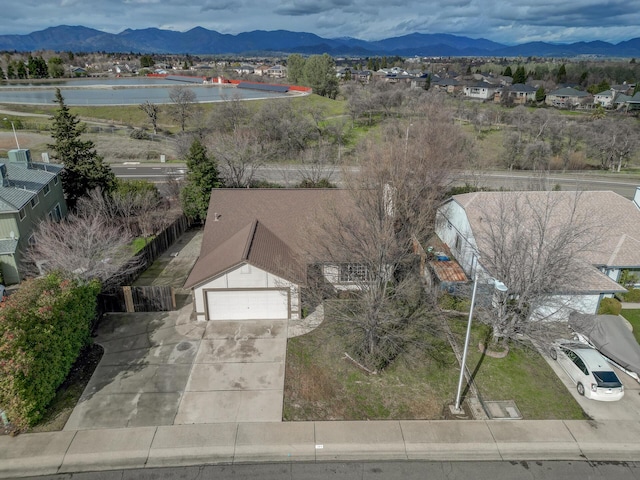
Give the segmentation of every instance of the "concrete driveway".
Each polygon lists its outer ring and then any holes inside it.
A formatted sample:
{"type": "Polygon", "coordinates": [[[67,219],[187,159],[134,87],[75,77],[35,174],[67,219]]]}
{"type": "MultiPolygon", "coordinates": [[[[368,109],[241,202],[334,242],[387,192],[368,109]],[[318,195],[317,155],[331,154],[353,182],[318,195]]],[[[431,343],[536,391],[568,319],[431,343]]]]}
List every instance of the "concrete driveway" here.
{"type": "Polygon", "coordinates": [[[189,303],[176,312],[117,314],[106,315],[99,328],[95,341],[105,348],[104,356],[64,428],[68,430],[224,422],[281,422],[287,333],[287,320],[271,321],[196,322],[190,318],[193,306],[189,303]]]}
{"type": "Polygon", "coordinates": [[[614,367],[613,368],[623,384],[625,389],[624,397],[621,400],[613,402],[605,402],[588,399],[578,394],[574,383],[557,362],[553,360],[545,354],[544,357],[554,371],[565,385],[587,415],[593,419],[598,421],[611,420],[624,420],[637,421],[640,417],[640,384],[625,373],[614,367]]]}

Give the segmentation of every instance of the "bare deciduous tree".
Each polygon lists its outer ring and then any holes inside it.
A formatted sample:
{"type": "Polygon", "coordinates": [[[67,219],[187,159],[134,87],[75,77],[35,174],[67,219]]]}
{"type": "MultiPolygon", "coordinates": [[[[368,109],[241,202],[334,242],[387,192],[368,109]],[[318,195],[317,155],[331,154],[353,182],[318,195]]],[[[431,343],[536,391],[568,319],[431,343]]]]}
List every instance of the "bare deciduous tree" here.
{"type": "Polygon", "coordinates": [[[246,103],[238,93],[234,92],[230,97],[222,96],[223,102],[217,103],[210,117],[210,124],[214,131],[229,133],[234,131],[240,128],[248,122],[250,117],[251,112],[246,103]]]}
{"type": "Polygon", "coordinates": [[[305,151],[302,157],[302,164],[299,171],[301,180],[300,186],[308,188],[323,187],[330,186],[332,177],[335,172],[337,149],[325,142],[319,142],[319,144],[312,149],[305,151]]]}
{"type": "MultiPolygon", "coordinates": [[[[130,244],[132,238],[128,232],[111,219],[95,212],[89,213],[86,208],[58,223],[48,221],[42,222],[35,228],[33,245],[27,250],[26,257],[36,275],[52,271],[63,271],[77,278],[85,280],[98,279],[102,282],[104,290],[115,284],[122,278],[139,266],[132,259],[130,244]]],[[[81,198],[79,205],[86,200],[81,198]]]]}
{"type": "Polygon", "coordinates": [[[233,188],[245,188],[251,185],[259,169],[270,156],[269,145],[261,145],[255,133],[248,129],[238,129],[227,134],[223,134],[208,139],[208,148],[217,160],[225,186],[233,188]]]}
{"type": "MultiPolygon", "coordinates": [[[[468,142],[447,111],[433,106],[426,106],[421,117],[411,125],[394,125],[384,130],[382,142],[369,144],[360,154],[360,173],[356,175],[344,174],[348,184],[349,205],[341,205],[329,211],[317,222],[316,247],[320,252],[318,256],[324,276],[331,276],[350,285],[348,300],[332,303],[330,314],[337,322],[355,356],[368,368],[375,370],[385,366],[414,339],[412,328],[418,324],[426,330],[434,325],[421,323],[427,317],[424,293],[416,268],[417,257],[413,250],[414,242],[422,242],[433,232],[436,209],[449,185],[451,170],[463,163],[468,142]]],[[[320,295],[326,295],[327,284],[319,281],[316,290],[320,295]]]]}
{"type": "Polygon", "coordinates": [[[159,106],[148,101],[144,103],[139,105],[140,110],[142,110],[148,117],[152,125],[154,135],[157,134],[157,129],[158,115],[160,110],[159,106]]]}
{"type": "Polygon", "coordinates": [[[192,89],[182,85],[178,85],[171,88],[169,95],[172,105],[170,111],[171,117],[179,123],[182,132],[184,132],[188,120],[192,117],[194,108],[197,98],[195,93],[192,89]]]}
{"type": "Polygon", "coordinates": [[[495,202],[482,210],[481,227],[475,236],[481,255],[479,262],[488,274],[502,282],[509,288],[509,300],[501,312],[490,311],[483,319],[492,327],[494,342],[506,342],[517,338],[520,333],[538,337],[544,330],[544,322],[539,321],[553,316],[560,310],[567,307],[568,298],[561,295],[578,290],[586,278],[595,275],[594,269],[583,260],[585,253],[593,250],[602,237],[601,227],[589,218],[589,212],[579,208],[580,192],[506,192],[495,197],[495,202]]]}
{"type": "Polygon", "coordinates": [[[587,142],[599,160],[602,168],[613,170],[620,171],[625,163],[635,151],[639,143],[638,138],[638,128],[627,121],[613,122],[608,119],[601,119],[589,123],[585,126],[586,130],[586,138],[587,142]]]}

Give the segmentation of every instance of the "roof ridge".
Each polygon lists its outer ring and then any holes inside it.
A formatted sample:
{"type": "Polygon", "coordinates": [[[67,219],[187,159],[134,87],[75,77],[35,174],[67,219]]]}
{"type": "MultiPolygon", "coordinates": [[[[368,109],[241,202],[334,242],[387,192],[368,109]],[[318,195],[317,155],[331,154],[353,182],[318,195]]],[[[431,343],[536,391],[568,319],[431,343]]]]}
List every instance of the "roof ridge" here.
{"type": "Polygon", "coordinates": [[[257,226],[259,222],[256,218],[251,225],[251,229],[247,237],[247,241],[242,255],[242,260],[248,260],[249,256],[255,237],[257,226]]]}

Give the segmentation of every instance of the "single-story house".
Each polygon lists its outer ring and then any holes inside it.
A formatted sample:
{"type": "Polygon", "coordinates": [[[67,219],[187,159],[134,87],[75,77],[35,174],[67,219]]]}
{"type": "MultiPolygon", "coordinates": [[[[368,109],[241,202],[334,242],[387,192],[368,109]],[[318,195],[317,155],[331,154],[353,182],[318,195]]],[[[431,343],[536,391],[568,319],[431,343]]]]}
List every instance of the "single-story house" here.
{"type": "Polygon", "coordinates": [[[563,87],[565,88],[558,89],[547,94],[545,101],[546,104],[560,108],[573,108],[581,104],[590,97],[590,93],[570,87],[563,87]]]}
{"type": "Polygon", "coordinates": [[[501,206],[514,204],[524,198],[524,208],[519,212],[522,222],[526,222],[528,205],[542,205],[548,200],[562,206],[556,211],[561,213],[552,213],[551,229],[565,221],[572,212],[586,217],[597,226],[592,243],[576,260],[584,267],[584,274],[579,284],[566,291],[550,295],[547,303],[539,307],[537,312],[546,317],[565,318],[573,311],[589,314],[597,313],[601,299],[626,290],[618,282],[624,269],[640,275],[640,186],[633,202],[611,191],[559,192],[477,192],[453,196],[438,209],[436,233],[448,247],[467,275],[471,277],[476,273],[487,278],[496,277],[489,269],[484,267],[493,253],[485,234],[488,222],[497,215],[497,211],[501,206]],[[550,311],[560,305],[555,311],[550,311]]]}
{"type": "MultiPolygon", "coordinates": [[[[209,321],[247,319],[298,319],[301,315],[301,288],[307,284],[307,267],[322,255],[322,249],[314,235],[327,212],[348,208],[353,201],[349,191],[338,189],[213,189],[211,196],[199,257],[185,284],[192,292],[197,319],[209,321]]],[[[337,289],[352,289],[359,279],[361,265],[346,263],[322,265],[323,277],[337,289]]]]}

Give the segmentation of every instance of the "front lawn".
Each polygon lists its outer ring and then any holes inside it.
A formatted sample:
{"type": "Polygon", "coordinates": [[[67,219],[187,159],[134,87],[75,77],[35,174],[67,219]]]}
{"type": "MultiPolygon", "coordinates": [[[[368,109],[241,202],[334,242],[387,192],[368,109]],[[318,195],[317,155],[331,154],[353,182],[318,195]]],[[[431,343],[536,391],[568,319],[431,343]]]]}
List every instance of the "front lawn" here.
{"type": "Polygon", "coordinates": [[[434,348],[431,356],[423,349],[414,349],[396,360],[393,365],[381,373],[373,375],[368,374],[345,357],[346,350],[341,339],[334,333],[335,329],[330,320],[326,320],[321,326],[308,334],[288,340],[284,404],[284,419],[288,421],[327,420],[433,419],[441,419],[444,407],[453,402],[457,382],[457,364],[449,346],[443,340],[425,337],[434,348]]]}
{"type": "Polygon", "coordinates": [[[633,333],[639,344],[640,342],[640,309],[624,309],[621,311],[621,315],[630,322],[633,328],[633,333]]]}
{"type": "MultiPolygon", "coordinates": [[[[514,400],[524,419],[585,419],[584,413],[567,389],[541,355],[530,344],[520,343],[512,344],[506,358],[494,358],[480,353],[479,343],[487,338],[488,328],[476,322],[472,326],[472,332],[467,360],[468,369],[472,372],[476,371],[475,381],[483,400],[514,400]]],[[[462,349],[468,318],[460,318],[449,321],[450,325],[462,349]]]]}
{"type": "MultiPolygon", "coordinates": [[[[368,374],[344,356],[347,349],[328,318],[319,328],[303,336],[288,341],[283,418],[287,421],[409,419],[444,419],[449,405],[454,403],[460,369],[451,348],[445,340],[424,334],[424,347],[414,347],[399,357],[390,367],[375,375],[368,374]],[[431,349],[423,348],[431,344],[431,349]]],[[[476,324],[472,330],[473,336],[467,362],[468,368],[475,373],[475,381],[484,400],[514,400],[525,419],[585,419],[584,413],[544,359],[532,348],[515,345],[505,359],[497,359],[482,355],[478,348],[479,340],[487,330],[476,324]]],[[[466,323],[466,317],[448,320],[460,346],[463,345],[466,323]]]]}

